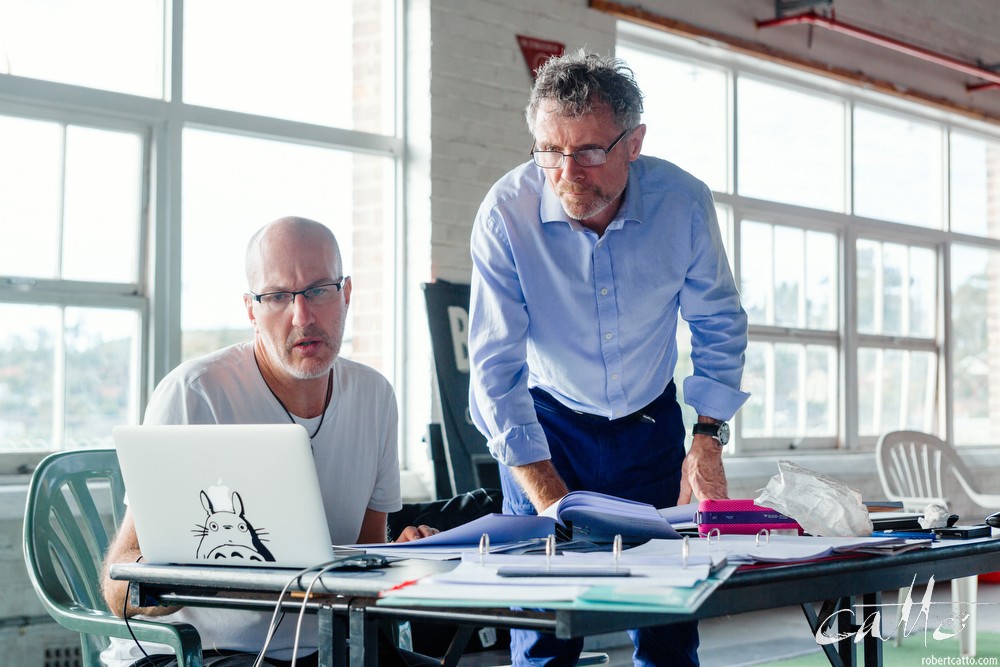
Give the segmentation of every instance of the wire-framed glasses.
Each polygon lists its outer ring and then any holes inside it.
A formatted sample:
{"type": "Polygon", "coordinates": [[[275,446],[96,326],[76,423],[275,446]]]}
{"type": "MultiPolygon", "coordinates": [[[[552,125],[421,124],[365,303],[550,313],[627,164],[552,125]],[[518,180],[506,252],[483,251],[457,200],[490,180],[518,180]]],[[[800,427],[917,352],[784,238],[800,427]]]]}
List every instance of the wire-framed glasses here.
{"type": "Polygon", "coordinates": [[[278,291],[259,294],[252,292],[247,293],[265,310],[271,312],[279,312],[287,310],[294,302],[296,296],[301,296],[312,306],[322,306],[333,302],[338,296],[347,277],[345,275],[336,281],[319,285],[296,291],[278,291]]]}
{"type": "Polygon", "coordinates": [[[567,157],[571,157],[582,167],[595,167],[606,163],[608,154],[614,149],[619,142],[635,128],[629,128],[620,134],[607,149],[601,148],[592,148],[579,150],[571,153],[563,153],[559,151],[545,150],[535,150],[533,143],[530,153],[536,165],[544,169],[554,169],[562,167],[567,157]]]}

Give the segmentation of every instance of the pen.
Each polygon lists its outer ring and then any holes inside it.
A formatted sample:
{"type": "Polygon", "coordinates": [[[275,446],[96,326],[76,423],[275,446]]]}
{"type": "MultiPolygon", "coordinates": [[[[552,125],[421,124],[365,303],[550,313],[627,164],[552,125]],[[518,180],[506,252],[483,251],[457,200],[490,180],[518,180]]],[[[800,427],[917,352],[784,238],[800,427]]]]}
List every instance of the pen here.
{"type": "Polygon", "coordinates": [[[910,539],[927,539],[933,541],[936,539],[936,535],[932,532],[914,532],[891,530],[892,529],[884,531],[876,531],[872,533],[872,537],[896,537],[910,539]]]}

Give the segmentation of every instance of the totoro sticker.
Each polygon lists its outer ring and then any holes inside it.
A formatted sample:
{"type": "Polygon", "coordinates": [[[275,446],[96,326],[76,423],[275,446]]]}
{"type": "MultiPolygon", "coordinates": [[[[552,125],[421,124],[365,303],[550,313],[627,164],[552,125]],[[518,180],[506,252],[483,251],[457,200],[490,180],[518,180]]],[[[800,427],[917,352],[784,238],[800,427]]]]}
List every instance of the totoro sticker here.
{"type": "Polygon", "coordinates": [[[195,558],[216,562],[220,561],[239,562],[274,562],[275,558],[264,544],[267,532],[260,528],[255,528],[247,518],[243,499],[237,491],[229,491],[228,487],[214,486],[200,492],[200,501],[205,513],[202,522],[198,523],[193,531],[198,541],[195,558]]]}

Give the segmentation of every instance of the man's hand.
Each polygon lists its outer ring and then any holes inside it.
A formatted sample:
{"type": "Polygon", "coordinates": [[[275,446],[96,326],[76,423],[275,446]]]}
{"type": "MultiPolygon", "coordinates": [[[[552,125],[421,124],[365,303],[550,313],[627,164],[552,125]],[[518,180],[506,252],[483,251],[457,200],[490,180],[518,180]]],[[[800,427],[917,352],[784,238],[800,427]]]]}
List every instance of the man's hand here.
{"type": "Polygon", "coordinates": [[[692,445],[682,464],[682,475],[680,493],[677,505],[690,503],[693,495],[700,499],[728,499],[728,487],[722,457],[722,449],[714,438],[708,435],[700,434],[693,437],[692,445]]]}
{"type": "Polygon", "coordinates": [[[436,534],[441,531],[437,529],[426,525],[421,525],[417,526],[406,526],[401,532],[394,542],[407,542],[416,540],[436,534]]]}

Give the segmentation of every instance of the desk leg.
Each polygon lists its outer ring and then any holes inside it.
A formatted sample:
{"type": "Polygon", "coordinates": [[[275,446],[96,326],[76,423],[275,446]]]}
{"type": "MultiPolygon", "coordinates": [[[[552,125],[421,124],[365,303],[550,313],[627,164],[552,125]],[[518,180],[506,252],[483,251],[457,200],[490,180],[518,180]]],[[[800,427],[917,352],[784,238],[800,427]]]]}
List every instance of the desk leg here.
{"type": "MultiPolygon", "coordinates": [[[[831,636],[843,630],[838,612],[844,600],[837,599],[824,601],[821,605],[818,614],[811,603],[803,603],[801,606],[814,637],[821,633],[831,636]]],[[[826,643],[821,646],[831,667],[842,667],[853,666],[853,650],[847,662],[845,662],[841,652],[843,648],[844,640],[833,643],[826,643]]]]}
{"type": "Polygon", "coordinates": [[[855,649],[854,638],[859,626],[855,621],[857,611],[854,607],[850,597],[840,599],[837,607],[840,612],[837,617],[837,625],[838,635],[847,635],[837,643],[838,651],[843,667],[857,667],[856,653],[855,649]]]}
{"type": "Polygon", "coordinates": [[[863,636],[863,664],[867,667],[880,667],[883,663],[883,639],[881,635],[881,625],[873,627],[881,619],[881,592],[867,593],[860,597],[860,604],[854,606],[851,598],[842,598],[823,602],[817,614],[810,602],[801,605],[814,636],[820,633],[831,638],[838,636],[843,637],[835,642],[821,645],[827,658],[832,667],[857,667],[858,663],[856,648],[857,638],[863,636]]]}
{"type": "Polygon", "coordinates": [[[331,607],[323,607],[318,613],[318,661],[319,667],[327,667],[342,666],[347,664],[348,638],[347,620],[342,616],[336,614],[331,607]]]}
{"type": "Polygon", "coordinates": [[[862,624],[862,630],[864,634],[864,666],[869,667],[881,667],[883,663],[883,656],[882,652],[884,640],[881,636],[881,617],[883,609],[881,605],[881,592],[876,592],[862,595],[862,607],[859,611],[864,613],[862,624]],[[871,627],[877,622],[878,627],[871,627]]]}
{"type": "Polygon", "coordinates": [[[352,667],[377,667],[378,661],[378,632],[377,621],[367,618],[365,605],[363,602],[358,604],[351,603],[348,612],[348,652],[348,664],[352,667]]]}

